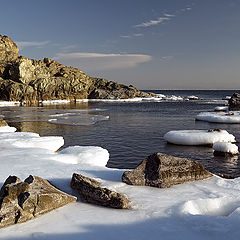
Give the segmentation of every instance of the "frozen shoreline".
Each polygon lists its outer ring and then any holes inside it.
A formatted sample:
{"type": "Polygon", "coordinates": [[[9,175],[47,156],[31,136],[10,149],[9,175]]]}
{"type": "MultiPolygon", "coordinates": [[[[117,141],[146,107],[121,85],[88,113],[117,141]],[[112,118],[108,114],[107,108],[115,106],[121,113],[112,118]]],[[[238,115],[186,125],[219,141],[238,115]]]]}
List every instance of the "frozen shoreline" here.
{"type": "Polygon", "coordinates": [[[54,151],[62,144],[61,137],[46,138],[34,133],[0,132],[1,170],[0,178],[2,183],[10,174],[24,178],[31,174],[45,178],[60,189],[70,194],[74,194],[69,185],[73,172],[81,173],[86,176],[95,178],[101,182],[103,186],[127,195],[132,202],[132,210],[121,210],[109,209],[81,202],[70,204],[28,222],[0,229],[0,239],[40,239],[75,239],[121,239],[125,237],[129,239],[159,239],[160,235],[164,239],[227,239],[235,239],[240,233],[238,225],[240,217],[240,178],[229,180],[215,176],[207,180],[197,181],[175,186],[168,189],[160,189],[149,187],[139,187],[127,185],[121,182],[121,176],[124,170],[105,168],[108,158],[107,150],[103,150],[94,147],[85,154],[85,160],[81,161],[83,152],[79,147],[68,148],[58,153],[54,151]],[[97,149],[104,153],[100,161],[97,149]],[[34,141],[39,144],[34,145],[34,141]]]}

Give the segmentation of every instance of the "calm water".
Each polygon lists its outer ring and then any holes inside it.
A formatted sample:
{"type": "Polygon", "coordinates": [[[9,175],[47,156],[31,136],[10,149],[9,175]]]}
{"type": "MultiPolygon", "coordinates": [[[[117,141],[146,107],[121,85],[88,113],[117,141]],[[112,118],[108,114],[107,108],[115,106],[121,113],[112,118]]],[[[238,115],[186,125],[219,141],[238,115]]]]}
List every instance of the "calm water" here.
{"type": "Polygon", "coordinates": [[[195,121],[195,116],[202,111],[212,111],[217,106],[224,105],[223,97],[231,95],[236,91],[158,91],[155,93],[160,93],[168,95],[184,96],[195,95],[202,99],[201,101],[178,102],[150,102],[128,103],[83,103],[41,107],[4,107],[0,108],[0,114],[4,116],[11,126],[17,127],[19,131],[30,131],[39,133],[41,136],[54,135],[60,135],[64,137],[65,141],[64,147],[75,145],[91,145],[100,146],[107,149],[110,153],[110,160],[107,167],[124,168],[134,168],[147,156],[155,152],[161,152],[202,162],[206,168],[215,173],[227,174],[235,177],[240,175],[240,164],[238,158],[234,158],[214,157],[212,148],[202,147],[180,146],[167,144],[163,139],[163,135],[170,130],[223,128],[235,135],[236,139],[240,140],[240,124],[217,124],[195,121]],[[51,123],[46,121],[51,119],[51,123]],[[55,124],[58,122],[62,124],[55,124]]]}

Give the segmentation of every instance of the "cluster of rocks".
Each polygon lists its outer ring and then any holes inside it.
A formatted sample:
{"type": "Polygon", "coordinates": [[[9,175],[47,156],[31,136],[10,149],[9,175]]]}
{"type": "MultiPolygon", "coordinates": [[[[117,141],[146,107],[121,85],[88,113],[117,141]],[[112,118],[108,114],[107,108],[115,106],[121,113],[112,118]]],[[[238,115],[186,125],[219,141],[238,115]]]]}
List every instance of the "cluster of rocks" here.
{"type": "Polygon", "coordinates": [[[66,66],[48,58],[44,58],[43,60],[33,60],[19,55],[17,45],[9,37],[0,35],[0,100],[24,102],[29,105],[37,103],[44,100],[53,100],[66,99],[71,100],[91,98],[104,99],[118,99],[140,97],[148,97],[153,96],[153,94],[142,92],[132,86],[128,86],[104,79],[100,78],[94,78],[87,75],[81,70],[76,68],[66,66]]]}
{"type": "MultiPolygon", "coordinates": [[[[39,177],[31,175],[22,182],[17,176],[9,176],[4,183],[0,191],[0,228],[19,223],[32,219],[40,215],[77,200],[77,198],[67,194],[54,187],[46,180],[39,177]]],[[[124,172],[122,176],[122,181],[128,184],[133,185],[150,186],[160,188],[167,188],[177,184],[209,178],[213,175],[205,169],[202,164],[185,158],[179,158],[160,153],[155,153],[142,161],[136,169],[124,172]]],[[[112,208],[125,209],[130,208],[131,201],[124,195],[100,186],[99,182],[93,179],[84,176],[80,174],[74,173],[70,184],[72,189],[76,190],[82,200],[90,203],[112,208]]]]}

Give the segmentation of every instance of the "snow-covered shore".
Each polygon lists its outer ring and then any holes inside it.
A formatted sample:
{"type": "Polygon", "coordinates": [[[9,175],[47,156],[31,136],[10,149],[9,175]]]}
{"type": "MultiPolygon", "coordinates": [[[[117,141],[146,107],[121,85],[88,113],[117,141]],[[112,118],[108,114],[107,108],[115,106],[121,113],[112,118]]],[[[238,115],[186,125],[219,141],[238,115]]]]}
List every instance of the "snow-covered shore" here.
{"type": "Polygon", "coordinates": [[[93,177],[100,181],[102,185],[127,195],[132,202],[131,210],[121,210],[109,209],[81,202],[72,203],[28,222],[0,229],[0,239],[32,239],[47,240],[64,239],[72,240],[79,239],[132,239],[191,239],[238,239],[240,232],[239,226],[240,214],[240,178],[229,180],[215,176],[207,180],[193,182],[175,186],[168,189],[160,189],[149,187],[139,187],[126,185],[120,181],[123,170],[105,168],[109,156],[106,150],[99,148],[92,147],[84,150],[78,147],[65,149],[59,152],[54,151],[64,143],[62,137],[41,137],[34,133],[26,133],[2,132],[0,136],[1,167],[0,172],[1,184],[10,175],[16,175],[23,179],[32,174],[48,179],[54,185],[67,193],[74,194],[69,185],[73,172],[81,173],[86,176],[93,177]],[[80,161],[84,158],[90,161],[80,161]]]}

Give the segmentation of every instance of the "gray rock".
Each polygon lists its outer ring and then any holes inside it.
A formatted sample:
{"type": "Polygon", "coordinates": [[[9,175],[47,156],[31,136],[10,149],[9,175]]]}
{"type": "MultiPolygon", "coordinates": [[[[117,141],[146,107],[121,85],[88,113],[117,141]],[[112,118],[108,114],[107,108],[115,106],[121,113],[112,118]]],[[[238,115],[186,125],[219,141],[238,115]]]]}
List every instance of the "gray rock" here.
{"type": "Polygon", "coordinates": [[[10,176],[7,178],[0,191],[0,228],[8,226],[14,224],[24,222],[40,215],[46,213],[69,203],[76,201],[76,198],[61,191],[52,186],[49,182],[39,177],[30,175],[23,183],[17,176],[10,176]]]}
{"type": "Polygon", "coordinates": [[[100,183],[93,179],[88,178],[76,173],[74,173],[72,177],[71,183],[71,187],[77,191],[82,199],[90,203],[91,203],[107,207],[122,209],[128,208],[129,204],[130,204],[130,200],[126,199],[128,198],[122,194],[109,190],[110,189],[100,187],[100,183]]]}
{"type": "Polygon", "coordinates": [[[162,188],[167,188],[177,184],[181,184],[186,182],[205,179],[211,177],[212,175],[211,173],[204,169],[203,165],[199,162],[188,160],[190,159],[176,157],[161,153],[156,153],[149,156],[139,164],[137,168],[131,171],[125,171],[122,177],[122,181],[130,185],[138,185],[155,187],[162,188]]]}
{"type": "Polygon", "coordinates": [[[234,93],[230,99],[229,102],[229,111],[240,111],[240,94],[238,93],[234,93]]]}

